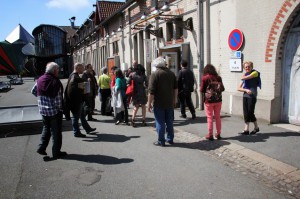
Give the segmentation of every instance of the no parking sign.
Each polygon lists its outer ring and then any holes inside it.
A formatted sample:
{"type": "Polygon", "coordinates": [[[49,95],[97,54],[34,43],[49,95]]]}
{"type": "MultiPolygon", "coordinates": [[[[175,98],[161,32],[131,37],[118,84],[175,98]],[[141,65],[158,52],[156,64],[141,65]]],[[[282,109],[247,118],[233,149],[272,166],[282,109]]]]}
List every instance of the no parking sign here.
{"type": "Polygon", "coordinates": [[[244,39],[242,31],[239,30],[239,29],[235,29],[231,31],[228,38],[228,44],[230,48],[230,49],[234,51],[239,50],[239,48],[243,45],[243,41],[244,39]]]}

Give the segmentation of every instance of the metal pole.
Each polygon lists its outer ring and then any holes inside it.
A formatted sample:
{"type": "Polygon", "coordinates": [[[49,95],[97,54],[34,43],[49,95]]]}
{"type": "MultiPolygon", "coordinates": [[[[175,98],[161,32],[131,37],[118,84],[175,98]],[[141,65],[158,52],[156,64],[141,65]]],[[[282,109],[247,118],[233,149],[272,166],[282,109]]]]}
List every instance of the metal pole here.
{"type": "MultiPolygon", "coordinates": [[[[198,55],[198,64],[199,62],[198,69],[199,74],[198,76],[198,81],[200,86],[202,75],[204,74],[202,74],[204,66],[204,34],[203,11],[203,2],[202,0],[198,0],[197,4],[198,22],[199,20],[198,31],[197,47],[198,55]]],[[[199,109],[202,110],[204,109],[204,106],[202,98],[202,93],[199,93],[199,109]]]]}

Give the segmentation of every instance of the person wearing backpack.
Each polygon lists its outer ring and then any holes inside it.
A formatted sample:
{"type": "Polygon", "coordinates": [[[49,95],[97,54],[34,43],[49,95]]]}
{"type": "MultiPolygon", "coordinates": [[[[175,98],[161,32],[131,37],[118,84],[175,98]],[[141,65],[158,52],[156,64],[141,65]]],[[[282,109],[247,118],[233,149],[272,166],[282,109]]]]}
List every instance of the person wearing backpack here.
{"type": "Polygon", "coordinates": [[[244,131],[238,134],[244,135],[255,134],[260,131],[257,122],[257,120],[254,113],[255,111],[255,106],[257,99],[257,87],[261,88],[261,84],[260,73],[257,71],[253,69],[253,62],[249,61],[243,62],[243,66],[246,72],[242,77],[241,79],[242,81],[239,86],[238,91],[243,92],[243,109],[245,125],[244,127],[244,131]],[[250,121],[254,123],[254,130],[249,133],[249,125],[250,121]]]}
{"type": "Polygon", "coordinates": [[[215,135],[217,139],[221,139],[221,119],[220,115],[222,104],[222,93],[225,89],[221,78],[216,71],[215,67],[211,64],[207,64],[204,68],[203,72],[203,76],[201,80],[200,91],[203,95],[204,99],[204,105],[207,118],[208,132],[208,133],[205,137],[205,138],[211,141],[215,140],[214,139],[213,134],[213,116],[215,117],[216,125],[216,135],[215,135]]]}

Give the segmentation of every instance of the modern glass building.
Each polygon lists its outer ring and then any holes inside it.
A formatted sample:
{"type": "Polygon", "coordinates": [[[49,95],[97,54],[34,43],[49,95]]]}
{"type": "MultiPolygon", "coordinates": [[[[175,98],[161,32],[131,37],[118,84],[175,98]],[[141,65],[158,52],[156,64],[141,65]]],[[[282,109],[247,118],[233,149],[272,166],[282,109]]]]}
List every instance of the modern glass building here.
{"type": "Polygon", "coordinates": [[[37,27],[33,30],[32,34],[35,39],[36,66],[37,72],[41,74],[46,70],[44,70],[47,63],[51,61],[58,63],[61,68],[60,73],[61,76],[67,76],[69,72],[68,73],[67,52],[67,32],[63,29],[57,26],[51,25],[42,24],[37,27]]]}

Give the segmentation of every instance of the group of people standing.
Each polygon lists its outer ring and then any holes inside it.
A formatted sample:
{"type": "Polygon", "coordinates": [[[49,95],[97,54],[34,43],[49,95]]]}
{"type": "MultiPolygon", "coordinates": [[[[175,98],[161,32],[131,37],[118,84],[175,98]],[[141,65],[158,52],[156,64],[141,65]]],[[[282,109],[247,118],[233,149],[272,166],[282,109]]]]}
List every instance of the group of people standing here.
{"type": "MultiPolygon", "coordinates": [[[[115,121],[116,125],[123,123],[130,125],[136,128],[136,115],[140,106],[142,109],[142,125],[146,127],[146,103],[149,113],[153,111],[155,119],[155,125],[158,136],[158,140],[153,144],[157,146],[165,146],[165,143],[174,144],[174,130],[173,126],[174,116],[174,109],[179,98],[181,109],[181,117],[186,118],[185,104],[187,105],[192,115],[192,119],[196,118],[195,110],[191,98],[191,94],[194,90],[195,78],[186,61],[182,60],[178,78],[175,75],[168,67],[163,57],[159,57],[152,61],[152,66],[156,70],[151,74],[149,82],[145,74],[145,68],[141,65],[134,62],[130,73],[124,75],[120,68],[115,67],[111,67],[112,75],[109,75],[107,67],[102,68],[102,75],[96,80],[92,65],[89,64],[85,66],[79,62],[74,65],[74,70],[69,78],[64,92],[63,86],[58,77],[59,71],[59,66],[54,62],[47,63],[45,74],[38,79],[34,88],[38,101],[39,112],[42,116],[43,124],[41,139],[37,152],[42,155],[47,155],[46,151],[51,135],[53,141],[52,154],[54,160],[68,154],[65,152],[61,151],[62,139],[62,120],[64,113],[66,120],[71,120],[70,111],[72,114],[72,127],[75,137],[87,137],[81,131],[79,127],[79,118],[83,128],[87,134],[94,132],[97,128],[92,128],[87,121],[86,116],[89,121],[97,120],[92,117],[95,106],[95,98],[98,91],[101,97],[101,115],[111,115],[114,111],[115,121]],[[132,97],[133,109],[130,124],[128,116],[128,97],[132,97]],[[133,84],[133,92],[131,96],[125,93],[130,84],[133,84]],[[108,101],[113,108],[107,108],[108,101]]],[[[222,139],[221,134],[221,119],[222,93],[225,89],[221,78],[213,65],[207,64],[204,68],[200,86],[200,92],[202,93],[207,120],[208,130],[208,134],[204,137],[209,140],[214,140],[213,131],[213,117],[215,117],[216,125],[216,130],[215,139],[222,139]]],[[[256,118],[254,113],[257,94],[257,87],[261,87],[260,73],[253,69],[253,63],[249,61],[242,64],[246,72],[242,77],[238,90],[243,92],[243,106],[245,126],[242,135],[256,134],[259,130],[256,118]],[[254,122],[254,130],[249,133],[249,123],[254,122]]]]}
{"type": "Polygon", "coordinates": [[[136,127],[135,121],[137,112],[140,106],[142,109],[142,126],[146,126],[146,111],[147,95],[146,91],[148,86],[148,82],[145,73],[145,68],[134,60],[133,65],[129,70],[129,73],[123,73],[122,70],[115,66],[111,67],[112,76],[108,75],[108,71],[107,67],[102,68],[102,75],[100,75],[98,80],[101,105],[101,115],[110,115],[113,111],[115,120],[115,125],[122,123],[136,127]],[[129,104],[132,100],[133,107],[131,122],[129,124],[128,110],[129,104]],[[134,88],[130,94],[127,91],[129,86],[133,86],[131,87],[134,88]]]}

